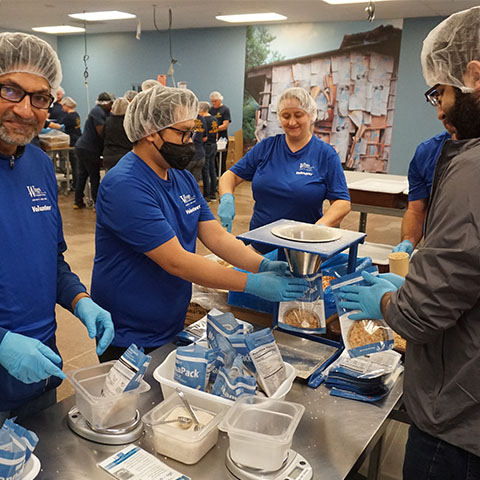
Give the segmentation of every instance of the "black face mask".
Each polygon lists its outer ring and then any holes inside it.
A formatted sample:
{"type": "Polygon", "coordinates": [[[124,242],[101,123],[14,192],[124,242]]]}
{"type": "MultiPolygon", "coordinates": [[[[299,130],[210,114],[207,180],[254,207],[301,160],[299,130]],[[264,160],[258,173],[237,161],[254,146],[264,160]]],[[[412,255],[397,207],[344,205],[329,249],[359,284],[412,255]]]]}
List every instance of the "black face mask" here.
{"type": "Polygon", "coordinates": [[[192,160],[194,156],[195,152],[195,147],[192,142],[185,144],[175,144],[170,142],[164,141],[163,145],[159,149],[155,143],[153,144],[157,150],[171,167],[176,169],[183,170],[187,167],[192,160]]]}

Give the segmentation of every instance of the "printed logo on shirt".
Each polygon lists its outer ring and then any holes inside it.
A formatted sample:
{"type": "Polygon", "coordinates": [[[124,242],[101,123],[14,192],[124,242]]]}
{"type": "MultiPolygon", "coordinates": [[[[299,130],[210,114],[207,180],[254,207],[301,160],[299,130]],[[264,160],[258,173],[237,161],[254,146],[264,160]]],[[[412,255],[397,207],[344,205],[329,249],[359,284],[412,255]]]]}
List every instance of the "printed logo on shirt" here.
{"type": "Polygon", "coordinates": [[[195,201],[196,198],[195,195],[187,194],[180,195],[180,197],[181,199],[185,205],[188,205],[195,201]]]}
{"type": "Polygon", "coordinates": [[[304,162],[301,162],[299,168],[296,173],[296,175],[299,175],[312,176],[313,174],[314,167],[308,163],[304,162]]]}
{"type": "MultiPolygon", "coordinates": [[[[28,194],[31,198],[33,202],[38,202],[42,201],[43,202],[48,201],[47,194],[42,188],[31,185],[27,185],[26,187],[28,194]]],[[[47,211],[51,211],[52,206],[47,204],[48,205],[32,205],[31,207],[33,213],[37,213],[47,211]]]]}

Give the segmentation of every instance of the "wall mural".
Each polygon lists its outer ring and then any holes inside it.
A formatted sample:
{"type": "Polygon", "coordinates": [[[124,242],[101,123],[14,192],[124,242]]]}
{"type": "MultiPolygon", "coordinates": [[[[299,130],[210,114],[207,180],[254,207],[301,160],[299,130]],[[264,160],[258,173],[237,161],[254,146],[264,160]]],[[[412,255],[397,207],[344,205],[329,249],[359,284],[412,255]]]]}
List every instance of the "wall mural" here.
{"type": "Polygon", "coordinates": [[[391,25],[382,25],[370,31],[345,35],[338,49],[287,59],[282,58],[277,51],[271,52],[267,46],[277,38],[268,31],[268,27],[248,27],[246,65],[244,115],[244,129],[245,143],[251,145],[263,138],[283,132],[277,118],[276,105],[280,95],[287,87],[300,86],[308,90],[317,103],[317,119],[314,125],[314,134],[335,148],[345,169],[372,172],[388,172],[397,84],[398,63],[402,30],[391,25]],[[258,64],[263,59],[267,61],[274,59],[268,63],[258,64]]]}

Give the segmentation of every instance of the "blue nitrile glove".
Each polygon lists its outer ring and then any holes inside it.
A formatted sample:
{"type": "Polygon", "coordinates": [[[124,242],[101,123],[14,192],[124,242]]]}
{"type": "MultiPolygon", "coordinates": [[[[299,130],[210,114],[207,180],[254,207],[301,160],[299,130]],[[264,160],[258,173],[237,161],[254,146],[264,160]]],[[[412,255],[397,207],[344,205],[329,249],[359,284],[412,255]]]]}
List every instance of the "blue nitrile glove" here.
{"type": "Polygon", "coordinates": [[[0,344],[0,364],[7,370],[10,375],[23,382],[28,384],[38,382],[54,376],[64,379],[65,375],[62,371],[56,364],[60,365],[61,359],[55,352],[38,340],[19,334],[7,332],[0,344]]]}
{"type": "Polygon", "coordinates": [[[404,240],[392,249],[392,252],[407,252],[410,257],[413,252],[414,248],[413,243],[408,240],[404,240]]]}
{"type": "Polygon", "coordinates": [[[399,275],[392,273],[382,273],[384,274],[379,274],[378,277],[386,280],[393,284],[397,289],[401,288],[405,282],[405,278],[399,275]]]}
{"type": "Polygon", "coordinates": [[[217,212],[221,222],[222,226],[226,228],[228,232],[232,232],[232,223],[235,216],[235,212],[234,197],[232,193],[226,193],[221,196],[219,206],[217,212]]]}
{"type": "Polygon", "coordinates": [[[259,268],[258,273],[269,272],[274,272],[283,275],[289,271],[289,267],[287,262],[281,261],[274,261],[264,258],[260,264],[259,268]]]}
{"type": "Polygon", "coordinates": [[[114,337],[114,328],[110,313],[99,306],[89,297],[82,297],[77,303],[73,314],[78,317],[86,327],[90,338],[98,337],[99,338],[96,351],[98,356],[102,354],[110,344],[114,337]]]}
{"type": "Polygon", "coordinates": [[[307,280],[291,276],[285,276],[279,275],[273,272],[265,272],[263,273],[248,273],[247,280],[244,293],[249,293],[273,302],[288,301],[294,300],[304,295],[309,285],[307,280]]]}
{"type": "Polygon", "coordinates": [[[364,271],[362,275],[365,281],[369,284],[368,286],[352,285],[347,285],[340,288],[340,294],[343,300],[340,302],[340,306],[350,310],[361,310],[361,312],[349,315],[349,318],[353,320],[372,319],[382,319],[383,317],[380,306],[381,300],[384,294],[388,292],[393,292],[397,290],[397,287],[389,281],[364,271]]]}
{"type": "Polygon", "coordinates": [[[65,132],[65,125],[64,124],[60,124],[61,128],[62,131],[65,132]]]}

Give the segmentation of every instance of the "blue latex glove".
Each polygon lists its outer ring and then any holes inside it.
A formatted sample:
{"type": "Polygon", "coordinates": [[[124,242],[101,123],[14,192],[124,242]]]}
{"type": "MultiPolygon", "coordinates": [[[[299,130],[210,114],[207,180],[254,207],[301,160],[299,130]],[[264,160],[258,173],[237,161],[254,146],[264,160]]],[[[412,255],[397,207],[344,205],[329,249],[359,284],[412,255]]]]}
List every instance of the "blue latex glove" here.
{"type": "Polygon", "coordinates": [[[38,340],[19,334],[7,332],[0,344],[0,364],[7,370],[10,375],[23,382],[28,384],[38,382],[54,376],[64,379],[65,375],[62,371],[56,364],[61,365],[61,359],[55,352],[38,340]]]}
{"type": "Polygon", "coordinates": [[[392,249],[392,252],[407,252],[410,257],[413,252],[414,248],[413,243],[408,240],[404,240],[392,249]]]}
{"type": "Polygon", "coordinates": [[[281,275],[285,275],[289,270],[288,263],[283,261],[274,261],[264,258],[260,264],[259,268],[258,273],[269,272],[273,272],[277,273],[281,275]]]}
{"type": "Polygon", "coordinates": [[[105,310],[96,304],[91,298],[83,297],[77,303],[73,314],[78,317],[86,327],[90,338],[99,338],[96,351],[98,356],[102,354],[110,344],[114,337],[114,328],[110,313],[105,310]]]}
{"type": "Polygon", "coordinates": [[[378,277],[386,280],[393,284],[393,285],[398,289],[403,286],[404,282],[405,282],[405,278],[399,275],[392,273],[385,273],[383,274],[379,274],[378,277]]]}
{"type": "Polygon", "coordinates": [[[235,216],[235,212],[234,197],[232,193],[226,193],[221,196],[219,206],[217,212],[221,222],[222,226],[226,228],[229,233],[232,229],[232,223],[235,216]]]}
{"type": "Polygon", "coordinates": [[[393,292],[398,289],[394,284],[384,279],[373,275],[368,272],[362,272],[362,276],[368,284],[367,286],[353,285],[348,285],[340,288],[340,294],[342,298],[340,306],[350,310],[361,310],[361,312],[352,314],[348,317],[353,320],[372,319],[382,319],[383,317],[380,306],[381,300],[384,294],[388,292],[393,292]]]}
{"type": "Polygon", "coordinates": [[[62,131],[65,132],[65,125],[64,124],[60,124],[61,128],[62,131]]]}
{"type": "Polygon", "coordinates": [[[273,272],[266,272],[262,273],[248,273],[247,280],[244,292],[255,295],[262,298],[273,302],[288,301],[294,300],[304,295],[309,285],[307,280],[291,276],[285,276],[279,275],[273,272]]]}

